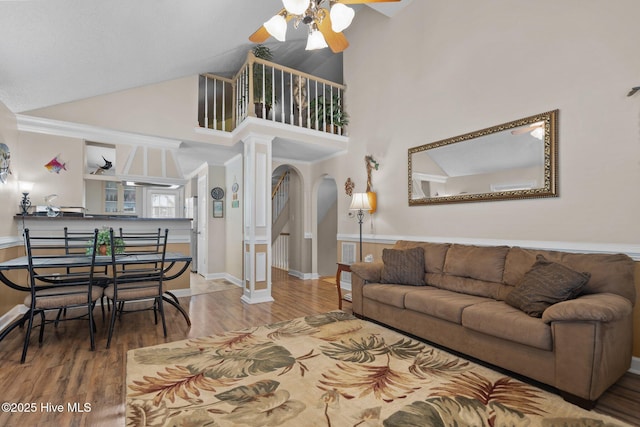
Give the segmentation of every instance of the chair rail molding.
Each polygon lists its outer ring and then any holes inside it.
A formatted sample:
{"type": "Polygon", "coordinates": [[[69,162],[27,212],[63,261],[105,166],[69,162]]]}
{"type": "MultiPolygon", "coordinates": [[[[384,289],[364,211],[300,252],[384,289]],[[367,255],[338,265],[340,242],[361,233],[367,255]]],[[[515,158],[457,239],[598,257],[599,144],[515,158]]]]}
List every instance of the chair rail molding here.
{"type": "MultiPolygon", "coordinates": [[[[450,243],[465,244],[483,246],[498,246],[502,245],[511,246],[515,246],[533,249],[583,253],[622,253],[627,255],[635,261],[640,261],[640,244],[610,243],[547,241],[525,240],[470,238],[456,237],[422,236],[382,235],[364,234],[362,235],[363,242],[378,244],[393,244],[399,240],[431,242],[436,243],[450,243]]],[[[359,241],[359,234],[337,234],[337,241],[359,241]]]]}

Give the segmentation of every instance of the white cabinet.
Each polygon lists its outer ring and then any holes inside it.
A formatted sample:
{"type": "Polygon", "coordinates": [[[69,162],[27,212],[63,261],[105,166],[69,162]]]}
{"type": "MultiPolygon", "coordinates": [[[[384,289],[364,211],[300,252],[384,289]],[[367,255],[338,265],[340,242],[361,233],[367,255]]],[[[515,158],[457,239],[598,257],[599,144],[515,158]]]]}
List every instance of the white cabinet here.
{"type": "Polygon", "coordinates": [[[120,181],[89,180],[85,180],[85,188],[87,215],[135,215],[140,213],[138,202],[140,199],[139,187],[123,185],[120,181]]]}
{"type": "Polygon", "coordinates": [[[138,189],[134,186],[123,185],[122,183],[113,181],[105,181],[104,184],[103,191],[104,213],[115,214],[123,214],[132,215],[136,214],[137,210],[138,189]]]}

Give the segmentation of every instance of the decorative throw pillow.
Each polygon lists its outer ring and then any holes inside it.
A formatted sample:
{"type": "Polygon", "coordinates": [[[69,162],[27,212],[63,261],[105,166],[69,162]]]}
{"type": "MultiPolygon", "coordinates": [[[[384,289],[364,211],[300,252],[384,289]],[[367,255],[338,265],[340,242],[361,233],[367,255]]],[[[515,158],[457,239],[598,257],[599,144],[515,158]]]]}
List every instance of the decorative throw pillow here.
{"type": "Polygon", "coordinates": [[[386,283],[410,285],[425,285],[425,268],[424,251],[422,247],[417,247],[409,249],[383,249],[382,259],[384,264],[381,274],[381,283],[386,283]]]}
{"type": "Polygon", "coordinates": [[[506,303],[523,311],[533,317],[541,317],[546,308],[556,303],[577,297],[590,278],[590,273],[575,271],[564,265],[547,260],[543,255],[538,255],[534,264],[514,290],[510,292],[505,300],[506,303]]]}

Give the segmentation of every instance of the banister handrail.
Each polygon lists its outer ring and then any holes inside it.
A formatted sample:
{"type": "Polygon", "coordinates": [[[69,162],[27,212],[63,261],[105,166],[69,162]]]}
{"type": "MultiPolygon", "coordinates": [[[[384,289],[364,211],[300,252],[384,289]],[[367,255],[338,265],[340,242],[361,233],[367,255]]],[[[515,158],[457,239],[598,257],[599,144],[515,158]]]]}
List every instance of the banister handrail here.
{"type": "Polygon", "coordinates": [[[202,76],[207,77],[212,79],[217,80],[223,81],[228,83],[233,84],[235,83],[234,79],[230,78],[227,78],[213,74],[209,73],[203,73],[202,76]]]}
{"type": "Polygon", "coordinates": [[[231,80],[237,81],[244,67],[256,63],[271,67],[292,74],[312,80],[344,90],[346,90],[346,85],[338,83],[325,79],[285,66],[260,58],[255,57],[254,52],[249,51],[246,60],[236,75],[231,80]]]}
{"type": "Polygon", "coordinates": [[[286,170],[281,176],[278,181],[272,192],[272,199],[274,198],[283,182],[290,172],[289,170],[286,170]]]}

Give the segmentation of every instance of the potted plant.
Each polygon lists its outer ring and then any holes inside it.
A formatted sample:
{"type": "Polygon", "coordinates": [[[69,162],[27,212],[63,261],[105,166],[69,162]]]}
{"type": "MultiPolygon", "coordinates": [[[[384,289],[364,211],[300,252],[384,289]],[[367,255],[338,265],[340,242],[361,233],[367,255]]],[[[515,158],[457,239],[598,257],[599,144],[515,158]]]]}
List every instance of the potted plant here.
{"type": "Polygon", "coordinates": [[[348,125],[349,119],[347,114],[343,109],[341,98],[336,94],[331,97],[322,95],[312,100],[309,105],[311,118],[311,127],[316,129],[316,122],[318,124],[317,129],[324,130],[333,133],[338,133],[335,129],[348,125]],[[334,129],[330,129],[333,124],[334,129]]]}
{"type": "MultiPolygon", "coordinates": [[[[257,64],[253,64],[253,97],[255,108],[255,113],[257,117],[262,118],[263,105],[267,116],[272,107],[273,91],[273,82],[271,70],[266,69],[264,65],[255,63],[257,64]]],[[[273,57],[271,50],[266,46],[259,44],[252,49],[253,55],[258,58],[270,61],[273,57]]]]}
{"type": "MultiPolygon", "coordinates": [[[[97,246],[98,255],[111,255],[110,229],[105,227],[104,227],[98,231],[96,248],[97,246]]],[[[115,253],[120,254],[124,252],[125,246],[123,239],[114,236],[115,253]]],[[[87,255],[91,255],[93,248],[93,238],[88,242],[88,246],[86,252],[87,255]]]]}

